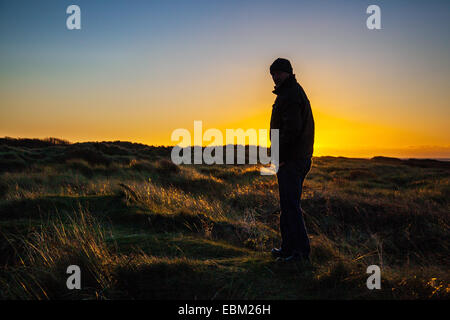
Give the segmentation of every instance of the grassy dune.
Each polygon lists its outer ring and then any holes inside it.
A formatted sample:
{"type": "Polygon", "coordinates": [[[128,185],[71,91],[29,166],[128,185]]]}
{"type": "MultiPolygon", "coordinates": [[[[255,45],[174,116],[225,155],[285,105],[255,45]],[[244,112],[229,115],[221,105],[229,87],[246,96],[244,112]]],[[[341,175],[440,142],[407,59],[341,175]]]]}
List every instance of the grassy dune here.
{"type": "Polygon", "coordinates": [[[0,299],[418,299],[448,299],[450,294],[449,257],[449,235],[450,163],[428,160],[403,160],[381,157],[366,159],[335,157],[314,157],[312,168],[305,181],[302,206],[312,245],[312,266],[276,263],[267,251],[279,245],[278,218],[278,189],[275,176],[261,176],[257,165],[175,165],[170,162],[170,148],[120,142],[85,143],[73,144],[57,139],[0,139],[0,299]],[[82,273],[82,290],[66,289],[66,267],[73,264],[80,266],[82,273]],[[368,290],[366,268],[374,263],[382,268],[382,290],[368,290]]]}

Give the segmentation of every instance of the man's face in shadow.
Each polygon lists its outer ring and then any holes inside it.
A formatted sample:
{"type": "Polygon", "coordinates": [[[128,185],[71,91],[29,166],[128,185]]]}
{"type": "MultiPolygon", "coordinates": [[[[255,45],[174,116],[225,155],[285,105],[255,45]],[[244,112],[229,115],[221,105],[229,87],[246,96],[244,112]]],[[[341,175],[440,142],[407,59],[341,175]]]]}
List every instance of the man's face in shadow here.
{"type": "Polygon", "coordinates": [[[289,73],[288,73],[284,71],[275,71],[271,74],[272,76],[272,78],[276,86],[279,86],[285,79],[289,77],[289,73]]]}

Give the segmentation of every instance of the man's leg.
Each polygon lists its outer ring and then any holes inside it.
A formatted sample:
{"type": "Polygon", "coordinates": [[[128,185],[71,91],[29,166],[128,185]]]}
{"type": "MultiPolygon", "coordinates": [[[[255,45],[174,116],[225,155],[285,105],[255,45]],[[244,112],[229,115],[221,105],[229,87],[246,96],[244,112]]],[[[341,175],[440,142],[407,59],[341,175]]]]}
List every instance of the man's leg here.
{"type": "Polygon", "coordinates": [[[289,173],[283,165],[277,172],[280,202],[280,231],[282,240],[280,249],[282,250],[284,254],[290,255],[292,252],[292,248],[290,248],[289,232],[287,211],[289,207],[288,202],[289,200],[287,196],[288,192],[288,181],[289,173]]]}
{"type": "Polygon", "coordinates": [[[310,168],[311,162],[307,160],[301,163],[288,163],[279,170],[278,180],[279,184],[281,213],[280,218],[280,229],[282,237],[282,249],[287,248],[295,254],[301,255],[303,257],[309,257],[310,251],[310,244],[305,225],[301,208],[301,197],[303,181],[310,168]]]}

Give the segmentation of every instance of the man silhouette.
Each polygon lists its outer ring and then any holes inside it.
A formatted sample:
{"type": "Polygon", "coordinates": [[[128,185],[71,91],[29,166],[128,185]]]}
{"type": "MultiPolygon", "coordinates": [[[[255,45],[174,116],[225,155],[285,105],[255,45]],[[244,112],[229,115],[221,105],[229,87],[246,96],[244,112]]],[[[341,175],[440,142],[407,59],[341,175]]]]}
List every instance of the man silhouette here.
{"type": "Polygon", "coordinates": [[[303,89],[296,80],[291,64],[287,59],[277,58],[269,68],[275,85],[273,92],[277,96],[272,108],[272,112],[270,124],[271,129],[279,129],[279,167],[277,173],[280,201],[280,229],[282,241],[281,247],[272,249],[273,256],[282,261],[295,261],[304,260],[309,261],[310,245],[303,217],[301,206],[301,197],[303,182],[312,165],[312,159],[314,139],[314,121],[309,101],[303,89]]]}

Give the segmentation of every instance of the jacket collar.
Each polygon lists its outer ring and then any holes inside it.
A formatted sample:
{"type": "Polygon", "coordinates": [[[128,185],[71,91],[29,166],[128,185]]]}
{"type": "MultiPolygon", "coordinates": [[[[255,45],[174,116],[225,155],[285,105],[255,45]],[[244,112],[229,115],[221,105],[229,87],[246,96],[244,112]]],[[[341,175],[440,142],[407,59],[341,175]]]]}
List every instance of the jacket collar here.
{"type": "Polygon", "coordinates": [[[276,86],[275,86],[273,91],[272,92],[277,95],[279,95],[283,93],[286,89],[291,87],[297,82],[294,74],[292,74],[281,83],[278,87],[276,86]]]}

